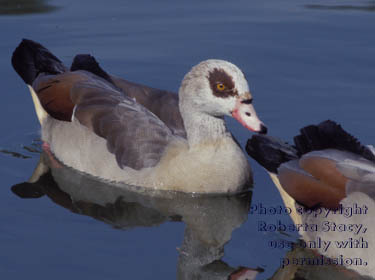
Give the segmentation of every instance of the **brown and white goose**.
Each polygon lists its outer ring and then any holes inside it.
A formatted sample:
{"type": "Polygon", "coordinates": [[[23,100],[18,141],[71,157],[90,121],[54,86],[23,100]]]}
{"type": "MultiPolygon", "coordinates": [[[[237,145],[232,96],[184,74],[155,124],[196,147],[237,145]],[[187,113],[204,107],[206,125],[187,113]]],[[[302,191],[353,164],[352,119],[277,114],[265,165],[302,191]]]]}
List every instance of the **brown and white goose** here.
{"type": "MultiPolygon", "coordinates": [[[[260,135],[254,135],[247,143],[246,150],[256,161],[266,168],[280,193],[285,205],[290,211],[290,215],[304,241],[320,254],[335,260],[339,264],[355,271],[362,275],[375,276],[374,250],[369,249],[375,247],[375,226],[373,219],[375,212],[375,148],[371,145],[364,146],[354,137],[333,121],[328,120],[316,125],[310,125],[300,129],[300,134],[294,137],[294,146],[290,145],[276,138],[260,135]],[[326,245],[314,247],[315,242],[321,242],[326,245]]],[[[314,265],[320,262],[310,262],[314,265]]],[[[304,265],[310,264],[308,260],[304,265]]]]}
{"type": "Polygon", "coordinates": [[[339,207],[341,200],[351,193],[359,190],[372,196],[374,195],[375,181],[375,150],[372,145],[366,146],[362,145],[357,139],[348,133],[339,125],[332,121],[328,120],[316,125],[310,125],[301,129],[300,134],[294,137],[294,146],[290,145],[276,138],[269,136],[255,135],[247,142],[246,149],[249,155],[266,168],[279,190],[286,203],[296,200],[303,205],[311,208],[322,207],[333,209],[339,207]]]}
{"type": "Polygon", "coordinates": [[[256,132],[266,133],[266,128],[258,118],[252,104],[252,99],[246,79],[240,69],[227,61],[219,60],[206,60],[193,67],[183,79],[178,96],[173,93],[140,85],[109,75],[101,69],[93,57],[86,55],[77,55],[70,69],[66,68],[59,59],[38,43],[24,39],[13,53],[12,62],[14,68],[29,87],[42,128],[42,140],[48,144],[51,151],[61,162],[78,170],[107,180],[157,189],[204,193],[209,192],[235,192],[241,190],[252,181],[252,173],[246,157],[226,127],[224,120],[225,115],[233,116],[245,127],[256,132]]]}

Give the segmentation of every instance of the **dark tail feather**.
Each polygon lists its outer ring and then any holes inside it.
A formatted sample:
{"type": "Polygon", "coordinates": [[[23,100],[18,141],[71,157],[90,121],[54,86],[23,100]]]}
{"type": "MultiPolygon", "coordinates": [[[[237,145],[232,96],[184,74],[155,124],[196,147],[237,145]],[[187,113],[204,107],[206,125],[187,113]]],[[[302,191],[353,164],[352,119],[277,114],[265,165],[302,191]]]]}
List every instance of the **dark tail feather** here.
{"type": "Polygon", "coordinates": [[[27,84],[31,85],[35,79],[40,73],[57,74],[62,73],[66,71],[66,69],[62,62],[49,51],[41,45],[33,41],[27,39],[23,39],[22,41],[13,53],[12,60],[12,64],[15,70],[27,84]]]}
{"type": "Polygon", "coordinates": [[[368,147],[361,144],[358,140],[343,129],[340,125],[335,122],[330,120],[327,120],[317,125],[312,125],[304,127],[300,130],[300,134],[294,137],[294,141],[297,148],[300,153],[303,154],[316,150],[330,149],[330,148],[339,150],[348,151],[359,155],[371,161],[375,162],[375,157],[368,147]]]}
{"type": "Polygon", "coordinates": [[[254,135],[247,141],[246,149],[249,155],[270,172],[277,173],[277,168],[283,163],[296,158],[311,151],[329,149],[329,148],[352,152],[361,156],[375,163],[375,157],[368,147],[362,145],[357,139],[348,133],[339,125],[332,121],[328,120],[316,125],[306,126],[300,130],[300,134],[294,137],[295,146],[292,146],[276,138],[263,135],[254,135]]]}
{"type": "Polygon", "coordinates": [[[250,156],[254,159],[261,165],[269,171],[273,173],[277,173],[277,168],[283,163],[295,159],[299,157],[297,150],[292,146],[276,138],[270,136],[264,135],[253,135],[251,139],[249,139],[246,146],[246,150],[250,156]]]}
{"type": "Polygon", "coordinates": [[[84,70],[92,73],[98,76],[103,78],[113,84],[113,82],[109,75],[99,66],[99,64],[94,57],[88,54],[78,54],[80,55],[76,55],[71,66],[70,70],[73,71],[80,70],[84,70]]]}

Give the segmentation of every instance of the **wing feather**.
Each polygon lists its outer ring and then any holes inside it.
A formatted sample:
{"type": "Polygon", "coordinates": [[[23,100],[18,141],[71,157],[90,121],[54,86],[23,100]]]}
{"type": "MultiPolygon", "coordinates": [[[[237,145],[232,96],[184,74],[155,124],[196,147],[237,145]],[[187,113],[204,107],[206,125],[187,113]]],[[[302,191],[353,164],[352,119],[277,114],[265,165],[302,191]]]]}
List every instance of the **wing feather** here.
{"type": "Polygon", "coordinates": [[[135,98],[137,102],[146,108],[153,113],[169,127],[175,135],[186,138],[186,133],[181,115],[179,109],[179,102],[178,95],[175,93],[163,90],[157,89],[142,85],[131,82],[111,75],[111,80],[113,81],[114,85],[118,87],[124,94],[130,98],[135,98]]]}
{"type": "Polygon", "coordinates": [[[121,92],[110,86],[107,86],[103,83],[96,83],[85,82],[76,84],[72,89],[71,94],[72,101],[76,105],[73,118],[79,121],[79,123],[90,129],[99,136],[106,139],[108,151],[114,154],[118,163],[121,168],[128,167],[138,170],[143,168],[155,166],[160,160],[166,147],[173,137],[172,131],[156,116],[151,112],[131,98],[127,97],[121,92]]]}

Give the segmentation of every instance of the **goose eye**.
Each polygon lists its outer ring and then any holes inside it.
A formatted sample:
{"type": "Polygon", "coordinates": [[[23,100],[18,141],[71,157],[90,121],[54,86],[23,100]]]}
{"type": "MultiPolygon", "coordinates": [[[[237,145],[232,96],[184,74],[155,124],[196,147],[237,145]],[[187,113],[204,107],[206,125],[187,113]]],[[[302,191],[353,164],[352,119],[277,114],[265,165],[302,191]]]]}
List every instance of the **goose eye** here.
{"type": "Polygon", "coordinates": [[[219,91],[223,91],[225,89],[225,85],[221,83],[218,83],[216,86],[216,87],[219,91]]]}

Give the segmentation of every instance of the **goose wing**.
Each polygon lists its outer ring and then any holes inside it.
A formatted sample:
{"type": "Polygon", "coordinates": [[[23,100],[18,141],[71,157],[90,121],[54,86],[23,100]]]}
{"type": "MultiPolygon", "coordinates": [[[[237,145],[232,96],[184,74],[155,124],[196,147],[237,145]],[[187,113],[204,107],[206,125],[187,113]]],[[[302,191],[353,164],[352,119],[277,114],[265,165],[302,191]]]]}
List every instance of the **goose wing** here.
{"type": "Polygon", "coordinates": [[[99,65],[99,64],[93,56],[86,54],[79,54],[81,55],[76,55],[70,69],[71,71],[84,70],[92,73],[106,80],[110,83],[114,85],[123,92],[123,94],[131,98],[135,98],[137,102],[146,108],[158,117],[167,126],[171,129],[174,134],[184,138],[186,138],[186,133],[181,115],[179,109],[179,102],[177,94],[169,91],[154,88],[128,81],[106,73],[99,65]]]}
{"type": "Polygon", "coordinates": [[[121,168],[128,167],[138,170],[149,167],[155,166],[161,158],[166,147],[174,136],[172,132],[157,116],[133,99],[126,96],[107,83],[99,80],[92,80],[79,83],[72,87],[71,94],[72,101],[75,105],[73,116],[73,121],[77,120],[80,124],[86,127],[102,138],[106,139],[108,151],[114,154],[118,164],[121,168]]]}
{"type": "Polygon", "coordinates": [[[113,76],[111,76],[111,79],[116,86],[127,96],[131,98],[135,98],[137,102],[144,106],[146,108],[153,113],[167,125],[171,129],[174,134],[184,138],[186,138],[186,133],[181,115],[179,109],[179,102],[178,95],[175,93],[150,87],[127,81],[127,80],[113,76]]]}

